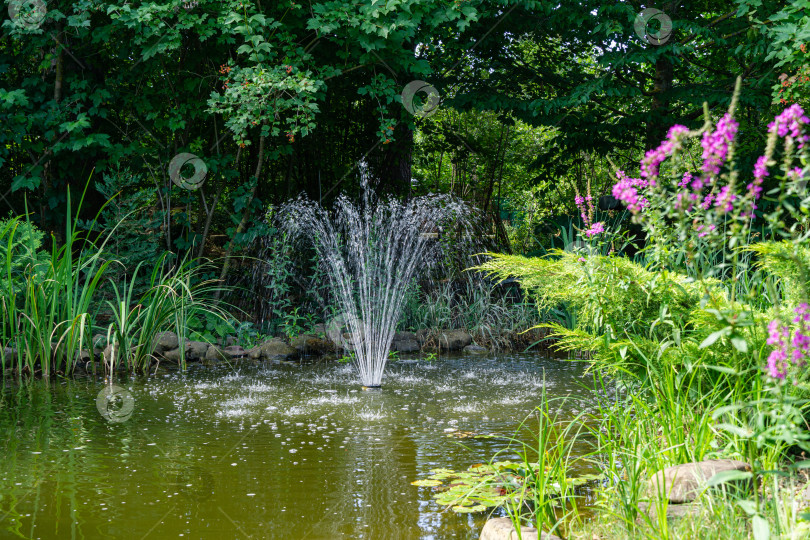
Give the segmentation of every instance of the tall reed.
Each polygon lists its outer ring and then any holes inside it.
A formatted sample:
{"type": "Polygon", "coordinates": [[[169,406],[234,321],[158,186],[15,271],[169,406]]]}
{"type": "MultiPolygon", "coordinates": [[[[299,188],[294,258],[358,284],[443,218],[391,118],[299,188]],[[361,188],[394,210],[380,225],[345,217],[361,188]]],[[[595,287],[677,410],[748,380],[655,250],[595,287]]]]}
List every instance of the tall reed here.
{"type": "Polygon", "coordinates": [[[180,367],[186,369],[185,344],[190,319],[198,315],[212,315],[223,321],[228,321],[228,314],[222,306],[222,302],[213,301],[217,292],[223,293],[225,289],[218,280],[204,279],[203,274],[210,269],[208,264],[200,264],[199,260],[183,260],[175,267],[166,262],[169,254],[165,254],[154,267],[149,277],[148,288],[141,297],[134,299],[133,293],[141,263],[135,270],[129,281],[122,284],[111,283],[115,296],[115,302],[106,302],[112,313],[112,321],[106,328],[108,347],[110,358],[104,358],[110,371],[122,366],[131,372],[146,372],[153,361],[151,355],[159,332],[174,331],[179,339],[180,367]]]}
{"type": "Polygon", "coordinates": [[[93,298],[110,263],[102,257],[102,250],[80,232],[76,220],[71,218],[71,199],[68,193],[66,228],[62,246],[52,237],[50,255],[46,260],[34,263],[25,268],[20,275],[14,273],[15,234],[23,221],[22,217],[12,217],[4,231],[6,258],[2,261],[4,280],[0,281],[2,300],[0,307],[0,341],[14,351],[15,366],[3,365],[3,370],[13,367],[20,372],[34,373],[39,369],[45,378],[55,372],[69,373],[83,350],[92,350],[91,337],[93,298]]]}

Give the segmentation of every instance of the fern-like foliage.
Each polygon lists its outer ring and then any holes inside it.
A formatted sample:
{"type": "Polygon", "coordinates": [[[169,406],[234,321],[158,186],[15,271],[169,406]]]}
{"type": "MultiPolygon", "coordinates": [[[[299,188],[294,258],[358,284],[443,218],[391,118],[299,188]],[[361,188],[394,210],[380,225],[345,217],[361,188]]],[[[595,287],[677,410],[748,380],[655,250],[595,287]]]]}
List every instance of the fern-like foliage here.
{"type": "Polygon", "coordinates": [[[786,304],[790,307],[794,307],[807,298],[810,291],[810,248],[786,240],[781,242],[769,241],[749,245],[744,249],[754,252],[758,257],[756,264],[765,271],[779,278],[786,304]]]}
{"type": "Polygon", "coordinates": [[[593,255],[585,259],[574,253],[557,250],[552,257],[536,258],[497,254],[489,254],[491,258],[476,269],[499,279],[516,278],[536,301],[541,310],[548,310],[564,303],[577,312],[578,326],[582,329],[598,334],[609,331],[617,337],[628,333],[638,335],[656,334],[658,329],[654,322],[663,316],[677,325],[687,324],[693,310],[705,295],[719,292],[717,281],[697,283],[683,275],[666,271],[650,272],[627,258],[593,255]]]}
{"type": "MultiPolygon", "coordinates": [[[[765,346],[766,335],[762,331],[770,317],[744,304],[730,302],[723,284],[716,280],[696,281],[684,275],[668,271],[651,272],[626,257],[592,255],[585,258],[573,253],[558,251],[545,258],[533,258],[489,253],[491,258],[475,269],[498,279],[517,278],[543,311],[565,304],[576,313],[576,327],[569,328],[557,323],[544,324],[557,341],[556,349],[567,351],[587,350],[591,352],[594,363],[613,372],[626,372],[641,377],[655,377],[664,371],[713,367],[738,371],[753,367],[755,356],[733,348],[730,336],[720,332],[715,340],[709,337],[728,326],[724,313],[745,313],[746,323],[739,329],[752,352],[765,346]]],[[[711,370],[704,369],[707,384],[711,384],[711,370]]]]}

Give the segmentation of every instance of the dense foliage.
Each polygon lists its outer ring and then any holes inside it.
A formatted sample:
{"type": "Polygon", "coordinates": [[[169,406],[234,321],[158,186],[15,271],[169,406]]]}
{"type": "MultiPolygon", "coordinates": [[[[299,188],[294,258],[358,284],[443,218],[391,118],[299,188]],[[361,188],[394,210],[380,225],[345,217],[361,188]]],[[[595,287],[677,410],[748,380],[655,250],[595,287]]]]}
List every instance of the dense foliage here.
{"type": "MultiPolygon", "coordinates": [[[[662,126],[698,121],[705,100],[713,111],[726,107],[735,75],[741,71],[745,78],[740,101],[742,129],[756,130],[768,118],[772,87],[779,84],[776,64],[790,77],[803,68],[802,52],[795,48],[804,35],[802,3],[666,3],[660,8],[672,22],[672,32],[655,44],[636,30],[637,5],[590,2],[562,6],[537,0],[444,2],[426,1],[279,3],[169,1],[126,3],[84,0],[49,3],[43,13],[19,14],[3,22],[0,46],[0,118],[3,122],[0,185],[13,212],[33,211],[35,221],[61,241],[67,190],[91,182],[84,217],[91,217],[111,195],[103,175],[119,175],[118,188],[130,195],[144,189],[149,196],[137,201],[161,225],[152,240],[169,250],[233,254],[260,233],[263,208],[303,191],[319,199],[357,188],[355,164],[365,159],[384,191],[406,194],[412,189],[451,191],[474,201],[499,221],[503,210],[521,204],[536,186],[549,215],[569,209],[573,183],[582,193],[587,179],[603,178],[598,193],[604,194],[608,155],[623,166],[660,139],[662,126]],[[173,157],[182,151],[200,156],[208,172],[202,188],[188,192],[171,183],[167,170],[173,157]],[[410,114],[419,104],[403,107],[402,90],[413,80],[426,80],[442,99],[441,113],[410,114]]],[[[508,233],[496,224],[496,233],[505,244],[508,233]]],[[[752,156],[758,144],[752,137],[747,154],[752,156]]]]}

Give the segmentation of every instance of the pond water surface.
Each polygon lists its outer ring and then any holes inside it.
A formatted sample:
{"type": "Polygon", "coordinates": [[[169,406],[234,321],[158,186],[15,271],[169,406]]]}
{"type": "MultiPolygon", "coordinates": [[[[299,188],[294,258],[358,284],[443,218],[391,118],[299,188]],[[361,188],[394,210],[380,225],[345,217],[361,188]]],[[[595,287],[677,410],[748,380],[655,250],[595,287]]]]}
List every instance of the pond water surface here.
{"type": "MultiPolygon", "coordinates": [[[[544,385],[548,396],[585,396],[582,385],[589,383],[582,364],[524,354],[482,358],[442,357],[436,360],[402,360],[388,365],[382,391],[361,391],[351,366],[331,363],[191,367],[188,372],[115,382],[133,397],[134,409],[125,421],[109,422],[97,411],[96,398],[106,385],[99,379],[5,382],[0,403],[0,431],[3,444],[0,471],[0,537],[92,539],[99,538],[145,539],[149,538],[420,539],[477,538],[487,514],[453,514],[432,500],[433,488],[412,486],[410,482],[428,476],[432,468],[447,467],[459,470],[489,460],[508,443],[498,438],[458,438],[465,432],[511,436],[534,408],[544,385]]],[[[562,417],[572,417],[583,405],[574,401],[563,404],[562,417]]]]}

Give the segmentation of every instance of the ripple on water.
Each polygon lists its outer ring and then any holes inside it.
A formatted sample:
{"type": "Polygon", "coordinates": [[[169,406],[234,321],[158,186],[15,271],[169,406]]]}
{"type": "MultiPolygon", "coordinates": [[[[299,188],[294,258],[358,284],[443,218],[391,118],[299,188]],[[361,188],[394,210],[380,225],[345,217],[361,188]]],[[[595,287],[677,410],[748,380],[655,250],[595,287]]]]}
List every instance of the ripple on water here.
{"type": "Polygon", "coordinates": [[[257,383],[252,383],[246,386],[245,385],[245,389],[251,392],[265,393],[274,391],[274,387],[264,383],[260,382],[255,382],[257,383]]]}
{"type": "Polygon", "coordinates": [[[235,408],[233,409],[227,409],[219,411],[216,414],[217,417],[223,418],[234,418],[247,416],[252,414],[252,411],[242,408],[235,408]]]}
{"type": "Polygon", "coordinates": [[[474,413],[479,411],[479,406],[475,403],[464,403],[453,407],[452,411],[460,413],[474,413]]]}
{"type": "Polygon", "coordinates": [[[522,394],[515,394],[513,395],[507,396],[494,401],[495,404],[508,406],[509,405],[516,405],[521,404],[529,400],[529,396],[522,394]]]}
{"type": "Polygon", "coordinates": [[[382,409],[376,410],[365,408],[357,412],[357,417],[364,421],[375,421],[380,420],[386,417],[386,415],[382,409]]]}
{"type": "Polygon", "coordinates": [[[414,385],[421,384],[425,382],[425,378],[412,374],[393,374],[388,376],[395,382],[399,384],[408,385],[414,385]]]}
{"type": "Polygon", "coordinates": [[[338,406],[356,403],[360,401],[360,397],[347,395],[343,396],[335,394],[330,394],[328,395],[320,396],[309,401],[308,403],[313,406],[330,405],[338,406]]]}
{"type": "Polygon", "coordinates": [[[234,408],[259,405],[261,402],[261,400],[254,396],[249,394],[245,396],[241,396],[227,400],[221,403],[220,407],[227,409],[230,408],[234,408]]]}

